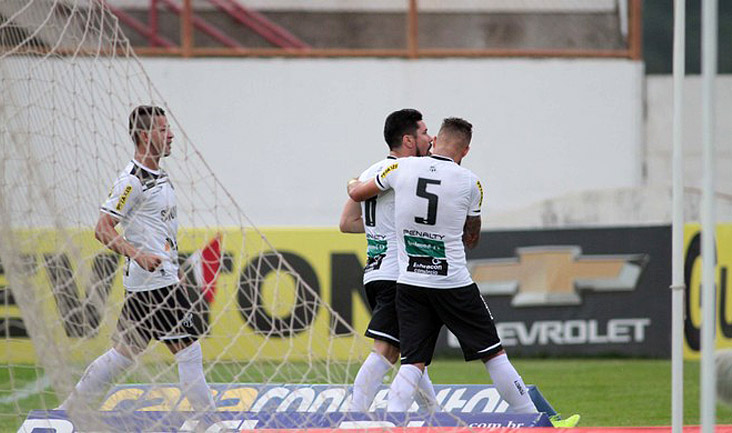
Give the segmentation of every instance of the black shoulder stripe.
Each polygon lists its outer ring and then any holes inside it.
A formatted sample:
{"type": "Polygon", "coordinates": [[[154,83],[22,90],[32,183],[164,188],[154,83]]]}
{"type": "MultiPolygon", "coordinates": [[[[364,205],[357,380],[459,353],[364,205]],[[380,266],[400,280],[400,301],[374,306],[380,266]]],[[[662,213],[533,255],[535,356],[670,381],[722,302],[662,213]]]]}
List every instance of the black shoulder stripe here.
{"type": "Polygon", "coordinates": [[[150,182],[154,183],[160,176],[150,172],[142,167],[138,166],[137,164],[133,164],[133,167],[129,174],[131,174],[138,178],[143,185],[150,182]]]}
{"type": "Polygon", "coordinates": [[[449,158],[438,155],[431,155],[431,158],[443,161],[452,162],[454,162],[449,158]]]}

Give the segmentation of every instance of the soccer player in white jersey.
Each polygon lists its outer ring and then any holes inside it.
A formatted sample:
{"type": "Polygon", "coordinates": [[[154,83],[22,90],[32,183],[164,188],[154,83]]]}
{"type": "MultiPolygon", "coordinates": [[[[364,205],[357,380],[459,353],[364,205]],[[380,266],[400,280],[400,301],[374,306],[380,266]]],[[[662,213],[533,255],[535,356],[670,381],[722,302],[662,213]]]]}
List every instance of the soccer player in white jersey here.
{"type": "MultiPolygon", "coordinates": [[[[359,204],[349,198],[341,215],[340,228],[343,233],[366,233],[367,243],[367,263],[364,269],[363,284],[373,316],[364,335],[374,340],[373,349],[362,365],[354,381],[350,411],[368,411],[375,395],[386,374],[399,357],[399,330],[395,304],[396,284],[398,274],[396,236],[394,230],[394,195],[392,191],[386,191],[359,204]]],[[[433,138],[429,134],[421,113],[413,109],[402,109],[392,113],[385,119],[384,138],[389,148],[389,156],[373,164],[360,175],[360,181],[371,179],[385,167],[402,157],[428,155],[433,138]]],[[[433,387],[426,369],[419,383],[423,403],[426,410],[434,411],[437,406],[433,387]]]]}
{"type": "Polygon", "coordinates": [[[411,406],[416,388],[426,366],[430,364],[440,329],[444,325],[458,337],[466,361],[481,359],[501,396],[508,402],[512,412],[537,412],[522,379],[509,361],[501,345],[491,313],[466,268],[465,248],[475,248],[479,239],[481,223],[480,214],[483,195],[482,185],[475,174],[459,165],[468,152],[472,134],[472,125],[463,119],[449,118],[443,121],[430,158],[405,158],[388,165],[367,182],[349,184],[349,196],[356,201],[363,201],[383,191],[393,190],[395,195],[395,221],[399,258],[399,271],[396,302],[401,338],[401,367],[390,388],[387,410],[404,412],[411,406]]]}
{"type": "Polygon", "coordinates": [[[167,173],[160,168],[160,159],[170,155],[173,135],[163,109],[155,106],[137,106],[129,117],[129,130],[135,146],[134,157],[117,178],[107,199],[102,205],[95,231],[96,238],[109,249],[125,257],[123,284],[126,290],[124,303],[113,339],[113,347],[90,364],[70,395],[58,408],[65,410],[88,406],[94,400],[102,397],[113,380],[134,364],[135,357],[144,351],[151,339],[161,340],[174,355],[178,365],[181,390],[195,411],[215,410],[215,405],[203,372],[201,347],[197,339],[202,327],[202,317],[194,313],[190,300],[180,284],[178,273],[177,232],[178,224],[175,191],[167,173]],[[122,233],[117,231],[116,225],[121,225],[122,233]]]}

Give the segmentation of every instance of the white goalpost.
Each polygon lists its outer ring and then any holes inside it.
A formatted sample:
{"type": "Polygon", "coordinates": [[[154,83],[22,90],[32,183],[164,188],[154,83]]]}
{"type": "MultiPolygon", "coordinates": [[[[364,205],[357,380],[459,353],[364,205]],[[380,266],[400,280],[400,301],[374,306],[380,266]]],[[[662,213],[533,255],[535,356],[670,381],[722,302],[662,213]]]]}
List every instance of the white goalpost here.
{"type": "Polygon", "coordinates": [[[671,351],[672,363],[672,393],[671,420],[673,433],[681,433],[683,426],[683,344],[684,294],[685,287],[684,278],[684,264],[683,251],[684,247],[683,176],[683,121],[684,117],[683,88],[685,73],[685,36],[686,20],[685,16],[686,0],[675,0],[674,4],[673,61],[673,113],[672,188],[672,299],[672,327],[671,331],[672,343],[671,351]]]}
{"type": "Polygon", "coordinates": [[[701,245],[702,251],[702,289],[701,368],[700,417],[702,433],[714,433],[716,406],[716,376],[714,359],[716,327],[716,312],[715,253],[716,215],[715,196],[716,192],[715,137],[715,80],[717,72],[717,31],[718,25],[717,0],[703,0],[702,5],[702,23],[701,27],[702,39],[702,132],[703,154],[702,235],[701,245]]]}
{"type": "MultiPolygon", "coordinates": [[[[718,361],[715,369],[716,312],[715,255],[716,213],[715,198],[716,194],[715,135],[715,80],[717,72],[717,0],[703,0],[702,5],[702,111],[703,179],[701,223],[702,229],[702,280],[701,301],[702,321],[701,326],[700,417],[702,433],[712,433],[715,429],[717,393],[727,395],[728,384],[719,384],[717,375],[721,370],[725,380],[729,379],[729,354],[722,354],[723,358],[718,361]]],[[[673,241],[672,270],[672,431],[678,433],[683,430],[683,301],[684,284],[683,233],[683,143],[685,55],[686,0],[675,0],[674,5],[674,45],[673,68],[674,101],[673,120],[673,213],[672,236],[673,241]]]]}

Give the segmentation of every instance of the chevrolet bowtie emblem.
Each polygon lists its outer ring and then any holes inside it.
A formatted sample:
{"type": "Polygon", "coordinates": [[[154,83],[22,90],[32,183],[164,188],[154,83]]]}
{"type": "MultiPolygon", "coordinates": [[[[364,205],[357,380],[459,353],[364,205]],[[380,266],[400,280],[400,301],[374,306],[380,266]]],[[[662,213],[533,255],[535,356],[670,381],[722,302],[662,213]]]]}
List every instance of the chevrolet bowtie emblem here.
{"type": "Polygon", "coordinates": [[[649,258],[647,254],[611,255],[583,255],[580,246],[539,246],[517,248],[517,257],[510,258],[471,260],[468,265],[474,280],[484,295],[504,295],[513,294],[511,306],[579,305],[582,301],[579,291],[583,290],[604,291],[630,291],[635,289],[639,278],[649,258]]]}

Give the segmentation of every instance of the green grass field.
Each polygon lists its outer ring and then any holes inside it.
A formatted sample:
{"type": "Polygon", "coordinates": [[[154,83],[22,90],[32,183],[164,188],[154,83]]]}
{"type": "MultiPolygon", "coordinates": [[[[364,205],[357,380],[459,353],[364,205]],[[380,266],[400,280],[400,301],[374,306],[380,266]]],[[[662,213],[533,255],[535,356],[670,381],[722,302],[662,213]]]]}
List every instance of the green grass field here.
{"type": "MultiPolygon", "coordinates": [[[[574,360],[570,359],[513,359],[514,364],[528,384],[536,384],[555,409],[565,415],[579,412],[582,416],[581,426],[635,426],[670,425],[670,361],[665,360],[593,359],[574,360]]],[[[18,367],[0,369],[0,432],[15,432],[29,410],[34,409],[53,408],[58,402],[50,389],[10,402],[14,390],[19,390],[38,379],[38,369],[18,367]]],[[[479,362],[467,363],[456,360],[438,360],[429,368],[433,383],[489,383],[488,376],[479,362]]],[[[685,362],[684,403],[684,424],[699,424],[699,362],[685,362]]],[[[275,371],[272,367],[264,366],[248,376],[247,381],[253,380],[257,374],[274,382],[292,382],[294,377],[305,377],[312,382],[322,381],[325,366],[319,365],[309,367],[295,364],[290,371],[275,371]]],[[[211,371],[208,378],[212,383],[230,380],[235,369],[228,365],[225,369],[211,371]]],[[[732,408],[720,405],[717,409],[717,423],[732,424],[732,408]]],[[[353,365],[346,370],[336,371],[332,379],[342,381],[355,375],[359,365],[353,365]]],[[[161,380],[177,381],[173,373],[161,380]]],[[[135,382],[136,377],[130,377],[128,381],[135,382]]]]}

